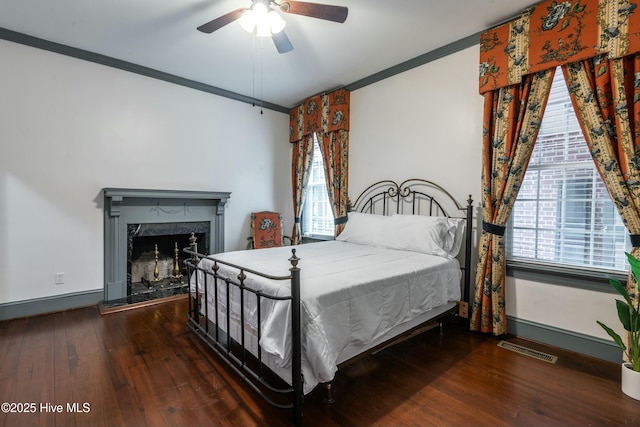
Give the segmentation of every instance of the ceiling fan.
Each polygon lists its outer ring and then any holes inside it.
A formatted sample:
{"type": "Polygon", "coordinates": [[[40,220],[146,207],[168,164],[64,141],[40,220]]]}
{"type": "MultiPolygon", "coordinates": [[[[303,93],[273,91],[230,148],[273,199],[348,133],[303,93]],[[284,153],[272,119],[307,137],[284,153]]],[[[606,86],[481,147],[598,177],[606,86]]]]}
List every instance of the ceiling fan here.
{"type": "Polygon", "coordinates": [[[271,37],[279,53],[285,53],[293,50],[293,46],[283,29],[285,25],[285,21],[277,12],[301,15],[341,23],[345,22],[349,11],[347,7],[299,1],[252,0],[252,5],[248,8],[238,8],[196,28],[203,33],[211,33],[238,19],[245,30],[251,32],[255,30],[256,36],[265,37],[271,37]]]}

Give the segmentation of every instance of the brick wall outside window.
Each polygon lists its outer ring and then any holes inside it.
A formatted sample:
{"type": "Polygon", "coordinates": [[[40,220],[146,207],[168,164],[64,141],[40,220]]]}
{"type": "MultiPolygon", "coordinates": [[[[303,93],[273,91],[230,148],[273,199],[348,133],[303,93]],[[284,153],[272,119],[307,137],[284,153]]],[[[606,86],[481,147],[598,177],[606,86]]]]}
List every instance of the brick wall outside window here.
{"type": "Polygon", "coordinates": [[[627,267],[624,252],[630,249],[626,230],[616,210],[596,169],[574,113],[561,70],[557,70],[537,141],[522,185],[507,228],[506,239],[507,258],[514,260],[531,260],[541,262],[626,271],[627,267]]]}

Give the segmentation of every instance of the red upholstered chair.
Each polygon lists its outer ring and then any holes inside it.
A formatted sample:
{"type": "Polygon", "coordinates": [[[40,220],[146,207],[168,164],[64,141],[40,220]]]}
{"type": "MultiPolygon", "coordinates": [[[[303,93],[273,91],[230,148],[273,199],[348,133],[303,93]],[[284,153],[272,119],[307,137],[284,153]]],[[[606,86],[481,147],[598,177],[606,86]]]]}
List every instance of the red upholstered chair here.
{"type": "Polygon", "coordinates": [[[261,211],[263,212],[255,212],[251,213],[251,235],[248,239],[249,241],[248,248],[253,249],[257,249],[282,246],[285,238],[291,242],[291,237],[283,235],[282,216],[279,212],[261,211]]]}

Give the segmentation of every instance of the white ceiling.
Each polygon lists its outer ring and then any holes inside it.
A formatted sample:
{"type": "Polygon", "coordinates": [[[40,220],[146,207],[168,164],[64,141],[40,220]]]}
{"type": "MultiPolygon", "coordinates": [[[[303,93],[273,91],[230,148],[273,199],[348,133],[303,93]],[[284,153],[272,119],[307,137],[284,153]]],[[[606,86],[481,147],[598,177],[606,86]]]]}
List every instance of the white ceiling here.
{"type": "Polygon", "coordinates": [[[20,33],[139,65],[287,108],[293,107],[308,96],[350,84],[486,29],[514,16],[537,0],[322,0],[317,2],[345,6],[350,10],[346,21],[342,24],[291,14],[282,14],[287,23],[285,30],[294,47],[292,52],[279,54],[270,39],[255,39],[234,22],[211,34],[203,34],[195,28],[234,9],[251,6],[250,0],[0,0],[0,28],[20,33]]]}

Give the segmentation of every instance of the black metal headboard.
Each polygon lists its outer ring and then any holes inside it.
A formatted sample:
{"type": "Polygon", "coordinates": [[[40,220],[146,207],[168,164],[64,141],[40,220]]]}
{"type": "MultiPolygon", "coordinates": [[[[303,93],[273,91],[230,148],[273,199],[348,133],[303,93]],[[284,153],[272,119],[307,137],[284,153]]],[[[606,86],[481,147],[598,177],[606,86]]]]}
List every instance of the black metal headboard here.
{"type": "Polygon", "coordinates": [[[464,280],[463,300],[468,303],[471,279],[471,264],[473,201],[470,194],[466,206],[461,205],[450,193],[441,186],[433,182],[422,179],[409,179],[399,184],[391,180],[382,180],[371,185],[364,190],[350,207],[350,211],[382,215],[407,214],[430,216],[444,216],[454,218],[466,218],[464,258],[463,262],[464,280]]]}

